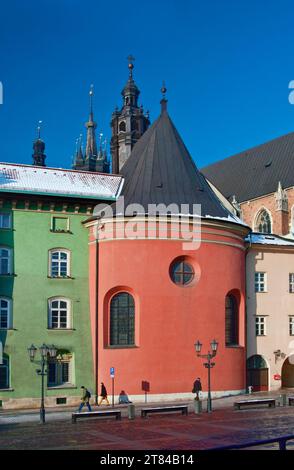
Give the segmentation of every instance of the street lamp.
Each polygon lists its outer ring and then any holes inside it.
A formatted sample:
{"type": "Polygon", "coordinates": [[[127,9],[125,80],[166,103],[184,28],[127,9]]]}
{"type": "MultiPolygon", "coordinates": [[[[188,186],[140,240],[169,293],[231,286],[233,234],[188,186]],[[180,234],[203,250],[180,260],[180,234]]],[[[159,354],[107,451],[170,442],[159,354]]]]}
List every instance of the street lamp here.
{"type": "Polygon", "coordinates": [[[218,347],[218,343],[215,339],[213,340],[212,340],[210,344],[211,350],[209,350],[207,354],[201,354],[202,344],[198,339],[194,346],[198,357],[199,357],[207,359],[207,362],[204,363],[204,367],[208,369],[208,387],[207,408],[207,412],[211,412],[212,410],[211,389],[211,374],[210,370],[214,367],[215,363],[210,361],[212,358],[216,356],[217,351],[218,347]]]}
{"type": "Polygon", "coordinates": [[[45,417],[44,394],[44,378],[47,374],[47,370],[45,370],[45,365],[48,364],[48,354],[53,360],[56,356],[57,352],[57,348],[53,345],[49,346],[43,343],[43,345],[39,347],[40,357],[41,355],[41,360],[35,361],[36,354],[38,349],[32,344],[28,349],[29,358],[31,362],[34,362],[41,365],[41,369],[36,370],[37,374],[42,377],[41,384],[41,396],[40,417],[40,422],[44,424],[45,422],[45,417]]]}

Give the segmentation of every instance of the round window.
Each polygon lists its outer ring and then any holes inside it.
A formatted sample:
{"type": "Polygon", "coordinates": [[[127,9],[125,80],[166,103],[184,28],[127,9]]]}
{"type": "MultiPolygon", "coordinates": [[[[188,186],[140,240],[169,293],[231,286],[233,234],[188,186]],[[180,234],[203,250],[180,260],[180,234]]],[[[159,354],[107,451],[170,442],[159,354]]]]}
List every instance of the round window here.
{"type": "Polygon", "coordinates": [[[184,286],[190,284],[194,278],[195,274],[193,266],[191,264],[184,260],[179,260],[174,262],[171,266],[170,274],[173,282],[178,285],[184,286]]]}

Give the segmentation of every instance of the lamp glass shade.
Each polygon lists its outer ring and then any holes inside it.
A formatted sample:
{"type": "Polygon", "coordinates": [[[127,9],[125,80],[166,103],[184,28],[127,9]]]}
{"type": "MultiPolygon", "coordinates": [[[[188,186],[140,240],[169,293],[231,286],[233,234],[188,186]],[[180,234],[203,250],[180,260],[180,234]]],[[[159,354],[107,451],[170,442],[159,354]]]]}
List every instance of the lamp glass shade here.
{"type": "Polygon", "coordinates": [[[49,347],[48,345],[48,349],[50,357],[51,358],[55,358],[57,353],[57,349],[54,345],[50,345],[49,347]]]}
{"type": "Polygon", "coordinates": [[[218,342],[214,339],[215,340],[211,341],[211,348],[213,352],[216,352],[218,347],[218,342]]]}
{"type": "Polygon", "coordinates": [[[196,352],[199,353],[201,352],[202,344],[198,339],[197,341],[194,345],[196,352]]]}
{"type": "Polygon", "coordinates": [[[31,361],[34,360],[37,349],[33,344],[27,349],[28,351],[29,357],[31,361]]]}
{"type": "Polygon", "coordinates": [[[44,358],[46,358],[48,353],[48,349],[47,345],[43,343],[43,345],[39,348],[40,350],[41,356],[44,358]]]}

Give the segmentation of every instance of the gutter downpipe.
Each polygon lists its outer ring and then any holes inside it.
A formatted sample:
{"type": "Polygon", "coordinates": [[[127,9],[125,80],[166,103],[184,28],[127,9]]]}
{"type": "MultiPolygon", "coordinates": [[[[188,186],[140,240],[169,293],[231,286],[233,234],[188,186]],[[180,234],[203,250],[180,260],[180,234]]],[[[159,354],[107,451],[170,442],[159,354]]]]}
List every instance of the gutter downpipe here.
{"type": "Polygon", "coordinates": [[[98,295],[99,277],[99,271],[98,273],[99,266],[99,252],[98,237],[98,233],[96,233],[96,239],[95,262],[96,271],[95,276],[95,403],[97,406],[98,402],[98,295]]]}

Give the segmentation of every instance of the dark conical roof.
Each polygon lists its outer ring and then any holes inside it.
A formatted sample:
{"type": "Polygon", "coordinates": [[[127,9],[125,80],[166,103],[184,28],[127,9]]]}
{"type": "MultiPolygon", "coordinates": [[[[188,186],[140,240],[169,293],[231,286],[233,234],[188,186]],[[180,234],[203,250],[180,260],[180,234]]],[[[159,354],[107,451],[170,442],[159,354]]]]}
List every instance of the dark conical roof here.
{"type": "MultiPolygon", "coordinates": [[[[142,205],[146,214],[151,214],[148,204],[176,204],[180,207],[176,214],[182,213],[180,204],[189,204],[189,210],[183,212],[193,214],[193,204],[201,204],[201,216],[206,217],[216,217],[234,220],[234,218],[222,204],[197,168],[167,112],[165,100],[162,100],[162,113],[135,145],[129,158],[120,171],[125,179],[122,194],[124,198],[124,207],[134,203],[142,205]]],[[[241,222],[236,217],[235,221],[241,222]]],[[[117,216],[120,210],[116,210],[117,216]]]]}

